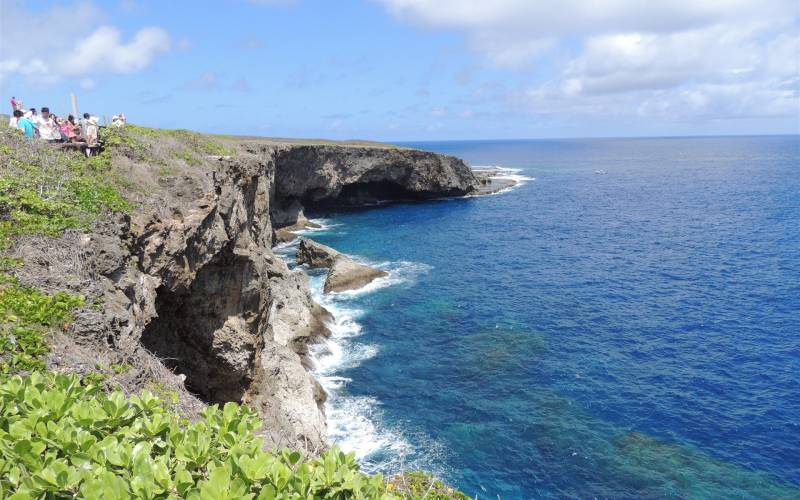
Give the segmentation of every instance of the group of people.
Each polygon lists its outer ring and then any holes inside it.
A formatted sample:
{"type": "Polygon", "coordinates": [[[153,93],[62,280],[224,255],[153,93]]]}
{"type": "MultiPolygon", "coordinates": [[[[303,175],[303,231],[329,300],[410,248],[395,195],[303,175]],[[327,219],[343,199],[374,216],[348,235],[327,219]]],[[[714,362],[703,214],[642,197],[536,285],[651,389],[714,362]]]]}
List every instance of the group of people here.
{"type": "MultiPolygon", "coordinates": [[[[85,154],[90,157],[97,149],[99,137],[99,126],[97,117],[85,112],[81,120],[76,121],[74,115],[69,115],[65,118],[57,116],[49,111],[49,107],[42,107],[38,113],[36,108],[24,109],[22,100],[11,97],[12,115],[9,121],[9,127],[21,130],[24,135],[32,140],[36,138],[52,143],[85,143],[85,154]]],[[[122,127],[127,123],[124,114],[114,115],[111,126],[122,127]]]]}

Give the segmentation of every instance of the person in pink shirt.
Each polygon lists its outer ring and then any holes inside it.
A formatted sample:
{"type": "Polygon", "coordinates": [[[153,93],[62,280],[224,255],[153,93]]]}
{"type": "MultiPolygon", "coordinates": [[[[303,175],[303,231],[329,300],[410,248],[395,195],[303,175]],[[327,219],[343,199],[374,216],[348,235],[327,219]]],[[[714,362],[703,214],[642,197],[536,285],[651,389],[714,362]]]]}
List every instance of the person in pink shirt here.
{"type": "Polygon", "coordinates": [[[10,100],[10,102],[12,109],[12,113],[18,109],[18,105],[15,97],[13,95],[10,100]]]}
{"type": "Polygon", "coordinates": [[[68,142],[75,142],[77,136],[74,131],[73,127],[67,119],[56,119],[62,136],[68,142]]]}

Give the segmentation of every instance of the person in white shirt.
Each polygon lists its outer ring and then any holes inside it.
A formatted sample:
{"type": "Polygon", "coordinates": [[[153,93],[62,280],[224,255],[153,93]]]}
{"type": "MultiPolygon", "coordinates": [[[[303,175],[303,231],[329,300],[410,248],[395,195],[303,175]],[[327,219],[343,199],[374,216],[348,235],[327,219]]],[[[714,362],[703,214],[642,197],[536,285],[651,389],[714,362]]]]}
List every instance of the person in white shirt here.
{"type": "Polygon", "coordinates": [[[61,136],[60,129],[51,115],[48,107],[43,107],[41,110],[41,114],[36,118],[35,122],[38,127],[40,138],[49,142],[61,142],[61,136]]]}
{"type": "Polygon", "coordinates": [[[19,110],[14,110],[12,115],[9,120],[8,126],[13,129],[17,129],[18,127],[18,122],[19,118],[23,116],[23,113],[19,110]]]}

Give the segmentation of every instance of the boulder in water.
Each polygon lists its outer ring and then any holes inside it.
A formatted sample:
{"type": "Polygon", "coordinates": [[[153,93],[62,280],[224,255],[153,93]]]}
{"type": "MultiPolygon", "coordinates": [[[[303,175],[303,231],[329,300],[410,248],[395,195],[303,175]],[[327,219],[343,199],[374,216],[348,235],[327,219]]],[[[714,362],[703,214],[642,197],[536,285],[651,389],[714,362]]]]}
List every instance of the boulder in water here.
{"type": "Polygon", "coordinates": [[[307,238],[302,238],[297,251],[296,261],[298,265],[307,264],[312,268],[331,268],[336,258],[341,254],[333,248],[323,245],[307,238]]]}
{"type": "Polygon", "coordinates": [[[361,288],[376,279],[388,275],[385,271],[373,268],[356,262],[345,255],[339,254],[334,260],[327,278],[324,285],[324,292],[339,292],[361,288]]]}

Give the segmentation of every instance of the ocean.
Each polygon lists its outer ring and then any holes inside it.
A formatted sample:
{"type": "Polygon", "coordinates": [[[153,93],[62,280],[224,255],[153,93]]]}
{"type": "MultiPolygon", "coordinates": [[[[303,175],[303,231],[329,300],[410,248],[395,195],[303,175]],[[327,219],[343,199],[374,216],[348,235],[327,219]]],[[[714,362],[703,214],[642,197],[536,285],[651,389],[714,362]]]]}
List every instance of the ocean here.
{"type": "MultiPolygon", "coordinates": [[[[438,142],[409,144],[422,149],[459,156],[474,166],[500,166],[521,182],[515,188],[490,196],[380,206],[315,214],[324,226],[305,235],[388,271],[389,275],[356,292],[322,295],[323,271],[310,271],[315,297],[335,315],[334,337],[315,349],[316,375],[330,394],[327,406],[331,440],[356,455],[365,471],[429,470],[474,498],[800,498],[800,140],[797,136],[749,137],[438,142]]],[[[290,245],[280,251],[289,260],[295,248],[290,245]]]]}

